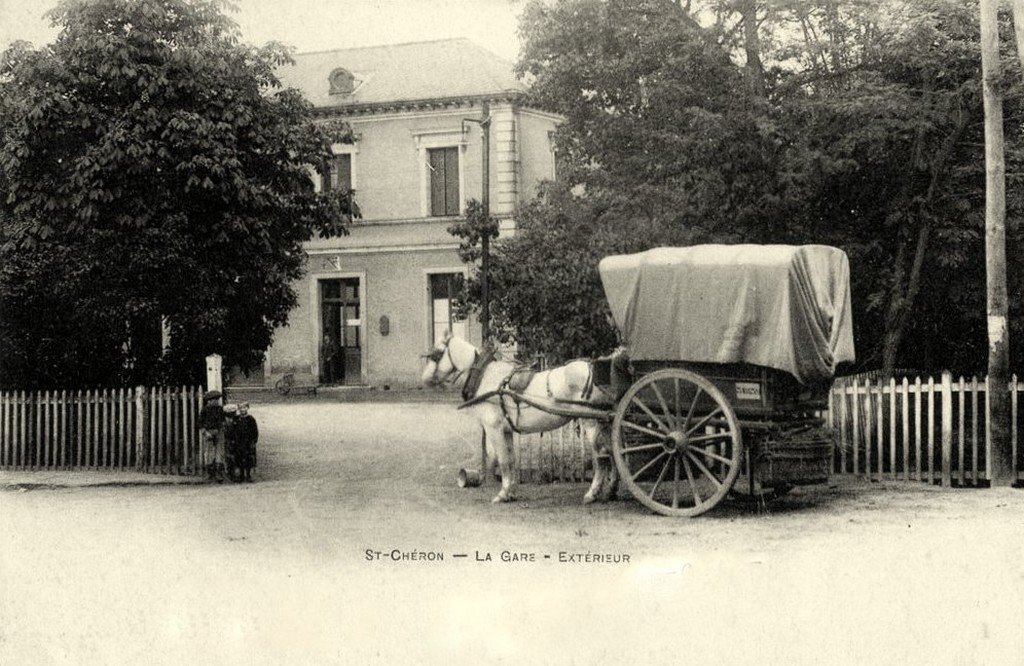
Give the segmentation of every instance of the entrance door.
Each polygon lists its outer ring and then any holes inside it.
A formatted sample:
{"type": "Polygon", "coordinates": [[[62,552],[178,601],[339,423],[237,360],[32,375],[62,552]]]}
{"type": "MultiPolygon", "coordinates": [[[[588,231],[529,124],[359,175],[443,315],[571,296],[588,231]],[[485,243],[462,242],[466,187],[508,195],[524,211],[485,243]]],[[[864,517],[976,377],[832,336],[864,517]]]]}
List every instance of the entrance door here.
{"type": "Polygon", "coordinates": [[[361,380],[361,340],[360,336],[361,314],[359,298],[359,278],[326,279],[320,281],[321,291],[322,339],[320,349],[321,382],[325,384],[359,384],[361,380]]]}

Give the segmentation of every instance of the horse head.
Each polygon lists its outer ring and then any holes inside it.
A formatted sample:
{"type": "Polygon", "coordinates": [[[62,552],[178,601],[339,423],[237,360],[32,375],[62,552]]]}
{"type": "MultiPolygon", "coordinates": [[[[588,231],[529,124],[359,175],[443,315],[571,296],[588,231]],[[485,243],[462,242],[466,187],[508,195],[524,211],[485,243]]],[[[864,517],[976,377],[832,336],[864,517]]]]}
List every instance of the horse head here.
{"type": "Polygon", "coordinates": [[[427,363],[423,370],[421,378],[423,384],[433,386],[457,379],[461,375],[469,370],[476,358],[476,348],[468,342],[460,338],[452,336],[447,330],[444,335],[435,345],[430,353],[422,356],[427,359],[427,363]]]}

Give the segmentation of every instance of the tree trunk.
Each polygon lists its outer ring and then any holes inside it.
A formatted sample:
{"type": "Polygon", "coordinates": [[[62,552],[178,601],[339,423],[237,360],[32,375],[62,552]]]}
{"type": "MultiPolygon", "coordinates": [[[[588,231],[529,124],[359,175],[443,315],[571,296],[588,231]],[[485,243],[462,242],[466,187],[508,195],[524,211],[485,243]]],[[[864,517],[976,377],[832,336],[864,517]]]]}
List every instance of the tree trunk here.
{"type": "Polygon", "coordinates": [[[989,357],[988,362],[989,394],[989,432],[991,436],[991,454],[989,458],[989,474],[993,485],[1011,485],[1016,479],[1015,462],[1012,455],[1010,432],[1010,408],[1008,390],[1009,375],[1005,227],[1005,176],[1001,78],[999,57],[998,0],[981,0],[981,44],[984,110],[985,119],[986,209],[986,266],[989,357]]]}
{"type": "Polygon", "coordinates": [[[760,46],[757,16],[757,5],[756,0],[742,0],[740,7],[743,19],[744,29],[744,44],[746,56],[746,73],[751,91],[757,98],[765,98],[765,81],[763,65],[760,54],[760,46]]]}

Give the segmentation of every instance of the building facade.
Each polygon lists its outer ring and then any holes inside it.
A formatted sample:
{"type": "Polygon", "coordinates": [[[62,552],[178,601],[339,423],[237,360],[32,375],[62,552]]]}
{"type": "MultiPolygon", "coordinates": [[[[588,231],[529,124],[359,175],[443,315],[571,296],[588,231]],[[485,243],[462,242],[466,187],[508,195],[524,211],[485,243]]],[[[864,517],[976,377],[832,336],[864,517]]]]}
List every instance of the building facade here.
{"type": "Polygon", "coordinates": [[[536,195],[538,183],[555,175],[551,136],[559,118],[521,105],[524,88],[514,76],[511,64],[466,40],[438,41],[301,54],[279,73],[284,84],[301,90],[323,119],[342,119],[352,126],[355,142],[335,145],[333,163],[312,176],[317,187],[350,191],[362,217],[350,224],[348,236],[308,241],[306,276],[294,286],[300,300],[287,325],[276,332],[261,375],[248,378],[251,383],[273,385],[282,375],[292,374],[295,382],[327,385],[410,386],[418,383],[424,354],[447,328],[479,345],[480,331],[477,321],[459,321],[451,307],[451,300],[468,271],[457,255],[458,242],[446,229],[465,212],[467,199],[483,199],[482,114],[486,103],[490,118],[490,209],[505,231],[511,230],[516,205],[536,195]]]}

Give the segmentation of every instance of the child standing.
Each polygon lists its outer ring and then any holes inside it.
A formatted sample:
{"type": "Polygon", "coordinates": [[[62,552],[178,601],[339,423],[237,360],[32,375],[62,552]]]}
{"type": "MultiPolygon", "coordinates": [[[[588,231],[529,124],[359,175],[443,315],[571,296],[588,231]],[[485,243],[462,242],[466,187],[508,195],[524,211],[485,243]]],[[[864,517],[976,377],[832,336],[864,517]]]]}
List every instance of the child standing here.
{"type": "Polygon", "coordinates": [[[240,458],[237,462],[241,467],[242,481],[253,482],[252,471],[257,462],[256,447],[259,435],[256,420],[248,413],[249,407],[248,403],[241,403],[238,407],[238,416],[234,428],[234,435],[240,458]]]}
{"type": "Polygon", "coordinates": [[[210,390],[203,395],[204,404],[199,416],[199,423],[204,441],[209,453],[210,461],[206,466],[208,480],[212,481],[223,482],[224,466],[224,413],[221,403],[222,393],[216,390],[210,390]]]}
{"type": "Polygon", "coordinates": [[[225,461],[228,479],[233,482],[240,481],[240,459],[238,442],[237,417],[237,406],[233,404],[227,404],[223,406],[224,416],[224,435],[225,461]]]}

